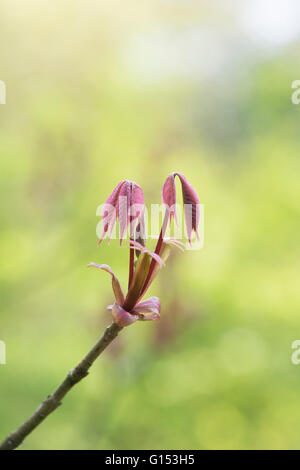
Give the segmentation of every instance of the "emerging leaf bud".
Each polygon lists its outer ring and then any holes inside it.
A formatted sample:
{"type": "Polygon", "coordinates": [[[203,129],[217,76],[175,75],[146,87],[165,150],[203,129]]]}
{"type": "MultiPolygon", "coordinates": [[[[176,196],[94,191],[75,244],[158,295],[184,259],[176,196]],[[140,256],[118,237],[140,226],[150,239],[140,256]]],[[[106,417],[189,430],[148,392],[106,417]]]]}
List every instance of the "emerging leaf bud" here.
{"type": "Polygon", "coordinates": [[[173,216],[176,221],[176,214],[175,210],[176,202],[176,197],[175,176],[179,177],[181,184],[184,207],[184,211],[187,233],[189,242],[191,243],[192,232],[195,231],[197,237],[199,240],[198,229],[200,214],[200,202],[197,194],[195,190],[182,173],[174,172],[167,177],[162,189],[162,200],[165,205],[168,212],[169,210],[170,220],[173,216]]]}

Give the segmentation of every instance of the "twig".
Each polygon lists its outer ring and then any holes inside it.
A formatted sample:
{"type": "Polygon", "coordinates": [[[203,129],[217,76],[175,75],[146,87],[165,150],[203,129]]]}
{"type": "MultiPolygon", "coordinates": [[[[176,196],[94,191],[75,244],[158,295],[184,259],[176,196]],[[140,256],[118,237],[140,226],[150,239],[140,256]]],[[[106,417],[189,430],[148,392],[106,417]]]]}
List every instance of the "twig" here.
{"type": "Polygon", "coordinates": [[[87,376],[90,368],[97,358],[116,337],[123,328],[113,323],[105,330],[103,335],[89,352],[79,363],[76,367],[69,372],[63,381],[52,394],[47,397],[30,417],[16,430],[11,433],[0,445],[0,450],[11,450],[17,448],[30,433],[50,414],[60,405],[63,398],[69,392],[73,386],[87,376]]]}

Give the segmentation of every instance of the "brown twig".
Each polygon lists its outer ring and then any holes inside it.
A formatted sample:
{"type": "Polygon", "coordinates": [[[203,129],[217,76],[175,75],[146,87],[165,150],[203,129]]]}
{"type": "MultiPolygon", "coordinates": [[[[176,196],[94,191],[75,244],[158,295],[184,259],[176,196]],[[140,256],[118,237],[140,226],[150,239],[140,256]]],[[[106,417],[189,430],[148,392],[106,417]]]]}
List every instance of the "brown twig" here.
{"type": "Polygon", "coordinates": [[[123,328],[113,323],[105,330],[103,335],[94,346],[75,368],[71,370],[63,381],[52,394],[48,396],[28,419],[16,430],[11,433],[0,445],[0,450],[11,450],[17,448],[32,431],[50,414],[60,405],[63,398],[69,392],[73,386],[87,376],[90,368],[97,358],[116,337],[123,328]]]}

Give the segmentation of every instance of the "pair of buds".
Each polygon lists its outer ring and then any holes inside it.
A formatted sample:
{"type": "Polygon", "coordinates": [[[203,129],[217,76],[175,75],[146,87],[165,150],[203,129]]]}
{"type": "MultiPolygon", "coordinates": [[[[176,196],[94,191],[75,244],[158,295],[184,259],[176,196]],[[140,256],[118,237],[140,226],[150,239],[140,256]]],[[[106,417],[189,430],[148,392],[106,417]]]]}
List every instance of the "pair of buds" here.
{"type": "Polygon", "coordinates": [[[154,253],[145,248],[144,233],[144,196],[142,188],[135,182],[124,180],[119,183],[105,202],[102,218],[102,226],[103,230],[98,245],[107,234],[110,241],[112,231],[117,220],[119,220],[120,236],[120,245],[128,228],[130,226],[128,293],[124,296],[119,280],[109,266],[92,263],[88,265],[108,272],[112,279],[112,286],[115,298],[115,303],[109,306],[115,323],[121,327],[127,326],[138,320],[158,320],[160,315],[160,300],[156,296],[143,301],[143,297],[168,257],[172,246],[183,249],[184,245],[177,240],[165,238],[166,229],[173,217],[176,222],[176,195],[175,176],[179,178],[181,183],[186,227],[190,244],[193,230],[198,238],[198,229],[200,214],[200,205],[198,195],[185,176],[175,171],[166,180],[162,189],[162,200],[166,210],[158,241],[154,253]],[[136,251],[138,259],[134,264],[134,255],[136,251]]]}
{"type": "MultiPolygon", "coordinates": [[[[121,244],[130,222],[131,226],[131,232],[134,232],[133,228],[135,221],[138,232],[143,233],[144,223],[144,194],[142,188],[136,183],[128,180],[124,180],[119,183],[105,202],[102,217],[102,234],[98,243],[101,243],[107,233],[110,241],[112,231],[117,220],[119,220],[120,242],[121,244]]],[[[181,183],[187,233],[190,244],[193,230],[198,238],[198,228],[200,213],[200,204],[198,196],[191,184],[187,180],[183,174],[175,172],[168,176],[162,188],[162,201],[166,209],[169,220],[173,218],[177,221],[176,212],[176,196],[175,175],[179,178],[181,183]]]]}

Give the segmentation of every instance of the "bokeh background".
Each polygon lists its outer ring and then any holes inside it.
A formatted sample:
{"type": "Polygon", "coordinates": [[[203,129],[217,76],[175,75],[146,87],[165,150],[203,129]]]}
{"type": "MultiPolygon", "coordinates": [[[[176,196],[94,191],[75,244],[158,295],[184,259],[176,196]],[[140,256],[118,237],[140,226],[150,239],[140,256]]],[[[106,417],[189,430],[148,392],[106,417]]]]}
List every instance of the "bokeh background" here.
{"type": "Polygon", "coordinates": [[[196,188],[205,207],[205,248],[174,255],[150,290],[162,300],[162,319],[158,322],[137,324],[127,329],[94,366],[90,375],[68,395],[63,405],[24,442],[22,449],[295,449],[300,447],[300,366],[291,364],[292,342],[300,338],[299,245],[299,202],[300,196],[299,123],[300,107],[291,103],[292,81],[300,78],[299,65],[300,27],[300,5],[296,0],[193,1],[189,0],[47,0],[0,0],[0,78],[7,86],[7,104],[0,106],[0,156],[1,214],[0,251],[1,306],[0,337],[7,345],[7,365],[0,365],[0,438],[16,428],[54,388],[90,348],[111,319],[105,308],[112,300],[110,279],[106,274],[85,268],[89,261],[109,264],[126,285],[128,254],[114,241],[97,248],[96,210],[122,178],[135,180],[143,186],[147,203],[160,203],[161,184],[171,171],[182,171],[196,188]]]}

